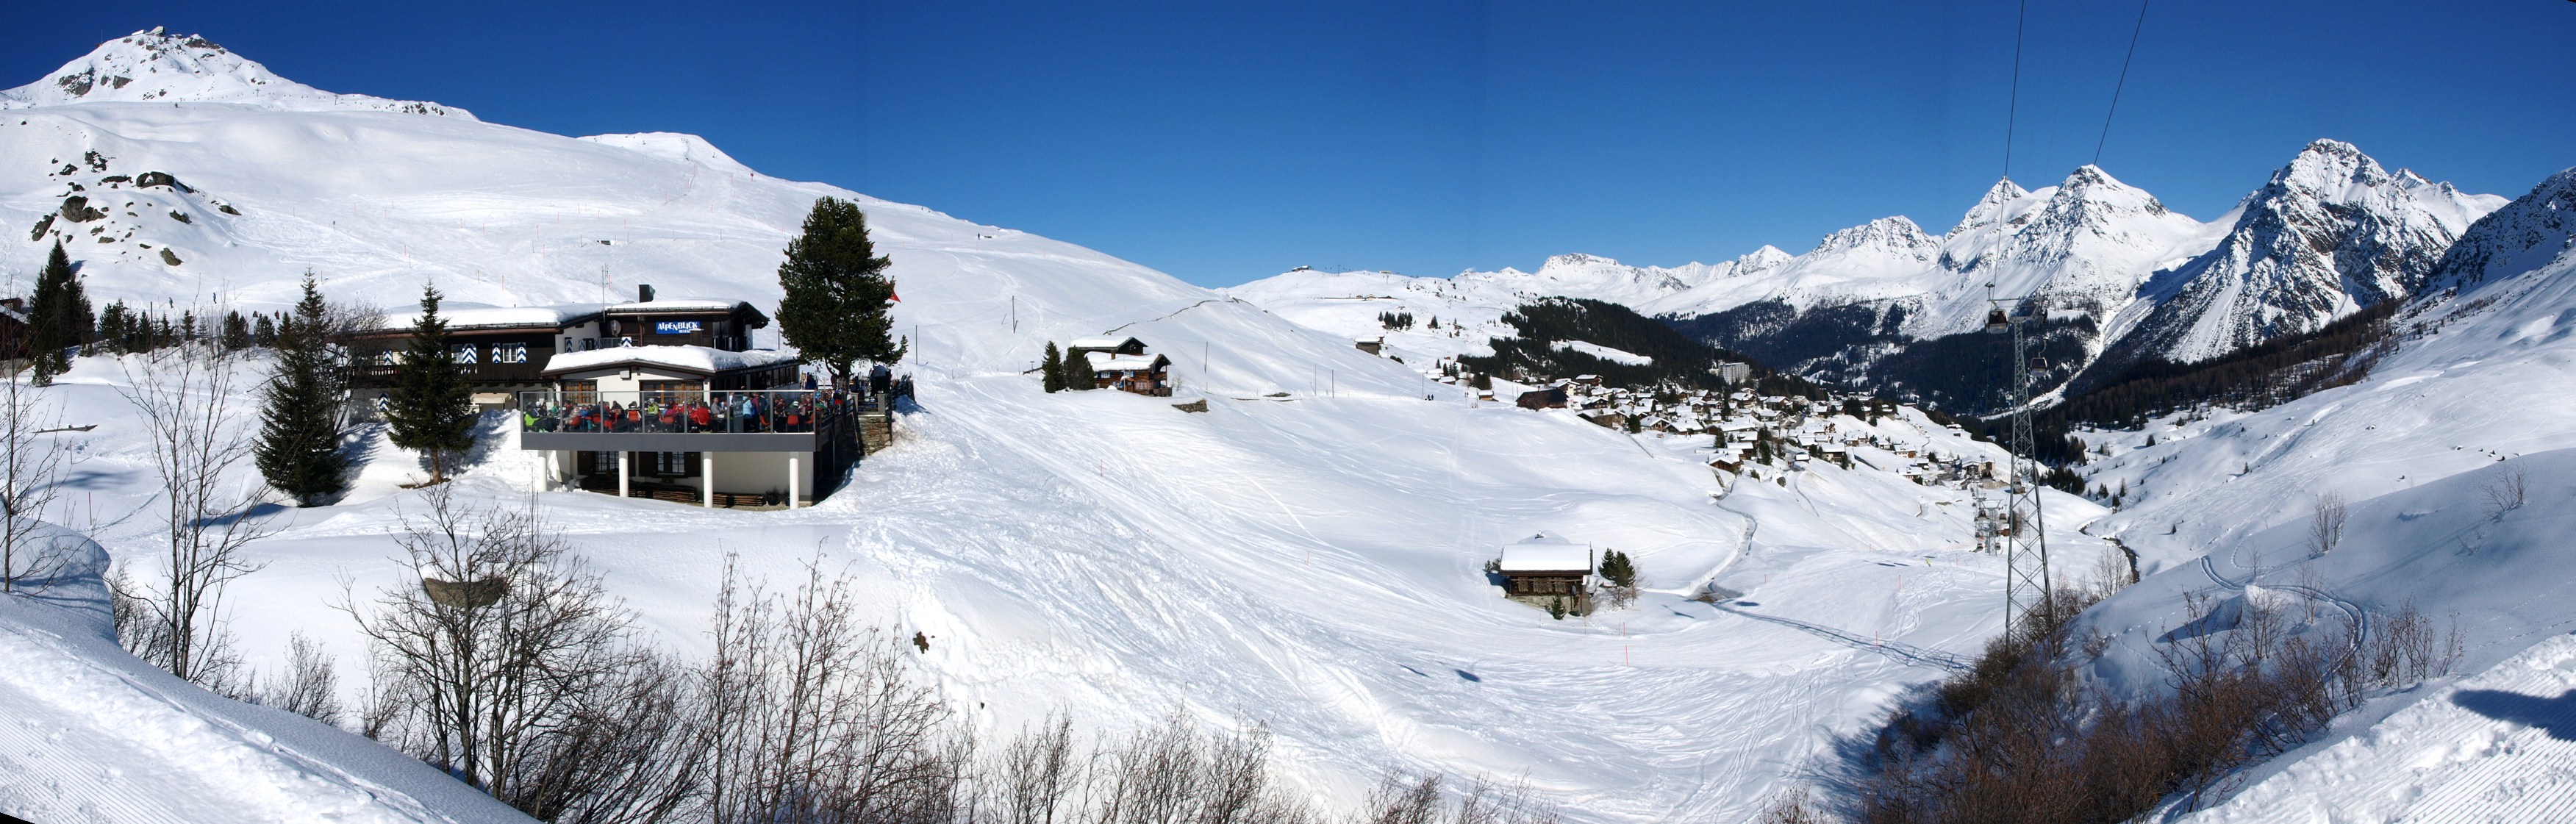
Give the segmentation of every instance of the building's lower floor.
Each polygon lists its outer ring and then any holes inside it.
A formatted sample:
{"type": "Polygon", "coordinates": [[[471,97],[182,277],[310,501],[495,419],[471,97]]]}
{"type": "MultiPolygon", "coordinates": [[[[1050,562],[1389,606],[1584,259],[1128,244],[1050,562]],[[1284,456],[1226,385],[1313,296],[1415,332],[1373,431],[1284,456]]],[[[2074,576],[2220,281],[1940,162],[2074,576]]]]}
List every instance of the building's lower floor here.
{"type": "Polygon", "coordinates": [[[537,450],[552,482],[588,491],[632,497],[643,497],[711,507],[746,508],[788,508],[809,505],[829,491],[816,482],[832,469],[818,466],[814,452],[627,452],[575,450],[537,450]]]}

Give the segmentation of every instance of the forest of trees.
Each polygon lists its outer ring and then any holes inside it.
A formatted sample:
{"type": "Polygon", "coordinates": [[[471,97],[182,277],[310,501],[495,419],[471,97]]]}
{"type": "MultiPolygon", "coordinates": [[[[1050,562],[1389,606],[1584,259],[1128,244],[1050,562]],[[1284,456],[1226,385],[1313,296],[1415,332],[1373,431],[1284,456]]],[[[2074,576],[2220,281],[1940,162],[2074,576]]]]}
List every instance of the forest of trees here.
{"type": "Polygon", "coordinates": [[[1767,369],[1743,355],[1696,341],[1662,322],[1641,315],[1622,305],[1587,299],[1551,298],[1527,303],[1504,315],[1502,321],[1516,329],[1517,337],[1492,339],[1493,356],[1462,356],[1458,361],[1474,371],[1530,382],[1546,377],[1569,377],[1579,374],[1600,375],[1606,384],[1636,387],[1666,385],[1693,388],[1719,388],[1726,385],[1709,370],[1722,361],[1751,363],[1756,386],[1766,394],[1824,399],[1823,388],[1797,377],[1767,369]],[[1625,364],[1555,346],[1562,341],[1583,341],[1649,357],[1650,364],[1625,364]]]}

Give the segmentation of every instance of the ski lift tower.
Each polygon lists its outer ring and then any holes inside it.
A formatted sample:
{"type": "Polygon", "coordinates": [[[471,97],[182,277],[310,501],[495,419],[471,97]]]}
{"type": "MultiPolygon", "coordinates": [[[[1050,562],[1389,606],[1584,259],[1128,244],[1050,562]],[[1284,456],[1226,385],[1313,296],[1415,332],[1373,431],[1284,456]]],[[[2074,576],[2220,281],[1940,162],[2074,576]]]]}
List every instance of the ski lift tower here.
{"type": "Polygon", "coordinates": [[[2010,334],[2011,346],[2009,397],[2011,406],[2010,471],[2005,484],[2005,506],[1988,528],[1994,530],[1992,545],[2004,554],[2007,560],[2005,629],[2008,636],[2015,622],[2035,608],[2054,613],[2053,599],[2039,487],[2039,466],[2031,456],[2034,448],[2031,397],[2040,363],[2030,356],[2030,349],[2042,343],[2024,331],[2044,318],[2034,298],[1993,299],[1988,283],[1990,310],[1985,330],[1992,334],[2010,334]]]}

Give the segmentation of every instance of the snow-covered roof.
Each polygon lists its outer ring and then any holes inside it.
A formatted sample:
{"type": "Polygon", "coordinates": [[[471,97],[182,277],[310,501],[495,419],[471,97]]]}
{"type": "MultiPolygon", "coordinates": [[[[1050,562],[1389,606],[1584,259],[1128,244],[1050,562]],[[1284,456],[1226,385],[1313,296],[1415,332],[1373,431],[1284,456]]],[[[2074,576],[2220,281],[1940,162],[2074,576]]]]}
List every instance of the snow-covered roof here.
{"type": "Polygon", "coordinates": [[[1138,340],[1131,336],[1094,336],[1073,339],[1070,344],[1070,348],[1079,349],[1115,349],[1123,347],[1127,342],[1138,340]]]}
{"type": "Polygon", "coordinates": [[[1591,551],[1588,547],[1542,533],[1530,539],[1504,546],[1499,567],[1502,572],[1578,572],[1589,573],[1591,569],[1591,551]]]}
{"type": "MultiPolygon", "coordinates": [[[[602,312],[602,304],[584,303],[505,307],[466,302],[442,302],[439,313],[451,330],[549,327],[559,329],[577,323],[602,312]]],[[[416,323],[421,312],[415,311],[386,313],[379,328],[390,330],[408,329],[416,323]]]]}
{"type": "Polygon", "coordinates": [[[727,312],[748,304],[744,301],[739,301],[708,298],[659,298],[646,302],[630,302],[611,305],[605,308],[610,312],[619,314],[663,312],[727,312]]]}
{"type": "Polygon", "coordinates": [[[560,353],[552,356],[543,372],[550,374],[628,364],[647,364],[706,374],[764,367],[800,360],[796,354],[777,350],[755,350],[732,352],[709,347],[688,345],[652,345],[600,349],[591,351],[560,353]]]}
{"type": "Polygon", "coordinates": [[[1170,361],[1163,355],[1121,355],[1096,351],[1086,353],[1085,356],[1093,371],[1151,371],[1170,361]]]}

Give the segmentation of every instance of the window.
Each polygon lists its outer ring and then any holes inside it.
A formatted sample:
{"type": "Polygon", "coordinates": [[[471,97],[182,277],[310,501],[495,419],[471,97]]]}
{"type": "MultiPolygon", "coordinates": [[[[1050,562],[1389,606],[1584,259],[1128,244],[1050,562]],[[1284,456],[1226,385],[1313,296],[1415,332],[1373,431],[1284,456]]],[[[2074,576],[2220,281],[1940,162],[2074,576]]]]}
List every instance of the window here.
{"type": "Polygon", "coordinates": [[[527,353],[526,344],[522,343],[493,344],[491,354],[491,362],[496,364],[503,363],[515,364],[527,362],[527,353]]]}
{"type": "Polygon", "coordinates": [[[455,363],[462,364],[477,364],[477,348],[471,345],[457,345],[452,347],[452,356],[455,363]]]}
{"type": "Polygon", "coordinates": [[[700,453],[690,452],[655,452],[651,453],[639,453],[639,475],[664,475],[678,477],[695,477],[699,475],[700,453]]]}

